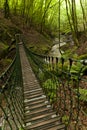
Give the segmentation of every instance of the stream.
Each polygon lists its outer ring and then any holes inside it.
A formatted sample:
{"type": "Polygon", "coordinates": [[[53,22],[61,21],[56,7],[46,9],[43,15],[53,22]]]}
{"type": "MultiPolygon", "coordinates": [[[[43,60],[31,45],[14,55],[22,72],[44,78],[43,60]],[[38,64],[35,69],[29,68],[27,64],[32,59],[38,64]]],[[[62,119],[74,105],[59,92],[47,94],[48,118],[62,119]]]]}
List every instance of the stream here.
{"type": "Polygon", "coordinates": [[[60,54],[59,46],[60,47],[66,44],[66,42],[62,42],[64,41],[60,42],[60,46],[59,43],[59,39],[57,38],[55,38],[53,42],[54,44],[51,49],[49,53],[50,56],[57,57],[61,57],[61,53],[64,53],[62,50],[60,54]]]}
{"type": "Polygon", "coordinates": [[[53,42],[54,45],[52,47],[49,53],[49,56],[57,57],[61,57],[61,53],[64,53],[62,50],[60,54],[59,46],[62,47],[64,45],[69,43],[70,44],[74,44],[73,39],[72,41],[72,36],[70,35],[69,34],[68,39],[66,36],[62,35],[60,41],[60,46],[59,43],[59,39],[57,38],[54,39],[53,42]]]}

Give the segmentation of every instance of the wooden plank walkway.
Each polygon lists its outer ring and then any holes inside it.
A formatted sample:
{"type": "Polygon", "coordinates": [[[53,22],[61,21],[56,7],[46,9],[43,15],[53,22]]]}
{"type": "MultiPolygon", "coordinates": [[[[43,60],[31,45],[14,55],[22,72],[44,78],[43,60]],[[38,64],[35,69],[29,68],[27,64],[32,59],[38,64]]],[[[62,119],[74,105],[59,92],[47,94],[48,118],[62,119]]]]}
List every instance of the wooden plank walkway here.
{"type": "Polygon", "coordinates": [[[24,104],[25,110],[24,121],[26,125],[25,126],[25,130],[65,130],[65,126],[60,121],[60,116],[56,115],[57,114],[53,111],[51,106],[49,102],[44,94],[44,93],[37,80],[32,70],[26,55],[22,44],[21,42],[19,45],[19,50],[21,62],[22,70],[23,81],[24,89],[24,104]]]}

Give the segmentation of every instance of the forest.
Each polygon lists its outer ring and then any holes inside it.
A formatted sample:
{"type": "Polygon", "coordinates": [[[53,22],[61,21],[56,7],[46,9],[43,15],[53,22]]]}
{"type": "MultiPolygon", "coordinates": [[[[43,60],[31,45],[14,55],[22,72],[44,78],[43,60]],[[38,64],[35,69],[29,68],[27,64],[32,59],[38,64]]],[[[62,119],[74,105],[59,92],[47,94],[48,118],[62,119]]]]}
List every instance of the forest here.
{"type": "Polygon", "coordinates": [[[49,30],[48,32],[56,31],[60,30],[62,32],[67,33],[71,31],[72,31],[74,37],[76,36],[79,31],[86,31],[86,22],[87,8],[87,4],[86,0],[51,0],[32,0],[34,1],[26,0],[27,1],[23,0],[1,0],[0,8],[3,8],[4,5],[5,16],[6,18],[10,17],[11,13],[15,15],[19,15],[24,18],[24,24],[26,24],[31,27],[32,26],[36,27],[41,32],[49,30]]]}
{"type": "MultiPolygon", "coordinates": [[[[74,51],[75,55],[75,59],[76,57],[78,59],[81,54],[84,59],[86,56],[86,48],[85,46],[87,45],[86,40],[87,20],[86,15],[87,17],[87,4],[86,0],[37,0],[20,0],[1,0],[0,9],[6,19],[7,19],[16,25],[16,29],[15,29],[16,33],[18,31],[22,33],[25,33],[25,30],[30,31],[30,32],[25,35],[32,34],[32,35],[30,39],[26,39],[29,40],[30,40],[30,44],[27,45],[34,51],[41,53],[40,49],[38,48],[39,44],[43,53],[49,53],[49,52],[54,44],[56,44],[56,43],[55,39],[58,38],[58,40],[60,51],[61,53],[61,48],[65,52],[64,56],[71,56],[71,58],[74,51]],[[73,45],[72,47],[70,43],[62,47],[60,45],[60,41],[68,43],[69,41],[69,39],[72,44],[74,43],[74,47],[73,45]],[[40,39],[36,38],[35,39],[36,35],[40,36],[39,34],[43,35],[41,37],[40,39]],[[34,31],[36,30],[37,31],[35,35],[33,35],[34,31]],[[47,41],[44,41],[42,40],[46,38],[47,41]],[[40,44],[38,43],[42,42],[42,44],[40,44]],[[36,42],[37,44],[34,43],[36,42]],[[38,35],[37,33],[38,31],[38,35]],[[84,43],[84,47],[83,45],[84,43]]],[[[12,38],[14,39],[14,36],[12,36],[11,35],[10,29],[7,29],[9,30],[7,35],[12,38]]],[[[1,20],[1,27],[3,22],[1,20]]],[[[3,37],[4,33],[0,36],[3,37]]],[[[13,35],[14,35],[15,32],[13,32],[13,35]]],[[[6,32],[7,30],[5,30],[5,34],[6,32]]]]}
{"type": "MultiPolygon", "coordinates": [[[[56,110],[61,116],[63,121],[69,130],[87,130],[87,0],[0,0],[0,75],[2,75],[6,69],[12,62],[14,58],[16,51],[15,38],[15,34],[21,34],[27,48],[27,55],[29,55],[32,57],[28,57],[32,65],[34,71],[41,83],[41,84],[49,98],[51,103],[53,103],[53,106],[56,110]],[[58,104],[55,100],[55,97],[58,93],[61,97],[62,95],[63,103],[66,103],[66,106],[61,105],[62,108],[58,112],[58,104]],[[56,95],[55,90],[57,83],[55,76],[61,79],[61,84],[58,78],[61,95],[59,91],[56,95]],[[43,55],[48,56],[45,60],[50,64],[47,66],[42,63],[41,59],[43,55]],[[54,61],[56,56],[56,63],[54,66],[54,61]],[[72,113],[68,113],[67,110],[72,111],[72,113]],[[64,109],[66,109],[65,113],[61,110],[64,109]],[[62,59],[58,62],[58,57],[62,59]],[[76,111],[80,109],[81,113],[76,111]],[[69,99],[73,96],[72,100],[69,99]],[[71,94],[69,98],[68,94],[71,94]],[[40,66],[40,62],[41,64],[43,66],[40,66]],[[52,85],[52,90],[50,89],[52,85]],[[68,102],[69,104],[71,106],[68,106],[68,102]],[[55,75],[54,77],[53,79],[53,75],[55,75]],[[79,105],[79,109],[78,106],[76,106],[79,105]]],[[[2,83],[0,80],[0,88],[2,83]]],[[[21,128],[18,130],[22,130],[21,128]]]]}

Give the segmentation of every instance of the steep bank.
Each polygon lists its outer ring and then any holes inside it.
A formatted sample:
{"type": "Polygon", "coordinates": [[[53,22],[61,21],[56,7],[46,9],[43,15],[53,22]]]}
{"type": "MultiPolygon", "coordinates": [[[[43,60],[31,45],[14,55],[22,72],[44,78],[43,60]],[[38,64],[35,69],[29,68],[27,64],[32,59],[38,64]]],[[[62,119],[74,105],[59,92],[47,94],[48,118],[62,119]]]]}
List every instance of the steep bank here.
{"type": "Polygon", "coordinates": [[[4,13],[0,12],[0,75],[11,62],[15,54],[15,34],[19,33],[23,34],[24,40],[26,44],[31,50],[37,52],[35,53],[44,54],[42,53],[46,54],[47,53],[50,48],[51,50],[52,43],[50,39],[45,38],[45,36],[44,36],[38,32],[33,28],[28,28],[25,24],[23,27],[23,23],[22,18],[21,20],[19,16],[18,18],[14,16],[13,15],[11,19],[5,19],[3,14],[4,13]]]}

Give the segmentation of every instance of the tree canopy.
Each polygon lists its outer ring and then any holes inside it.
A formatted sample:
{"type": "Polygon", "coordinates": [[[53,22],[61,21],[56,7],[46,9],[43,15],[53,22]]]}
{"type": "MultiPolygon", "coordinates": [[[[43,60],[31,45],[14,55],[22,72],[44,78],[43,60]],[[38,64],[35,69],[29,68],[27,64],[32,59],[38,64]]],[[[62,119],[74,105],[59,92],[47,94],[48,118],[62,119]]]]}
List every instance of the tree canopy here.
{"type": "Polygon", "coordinates": [[[86,31],[87,17],[86,19],[87,11],[87,1],[85,0],[31,0],[1,0],[1,4],[0,7],[3,8],[4,8],[5,14],[5,18],[10,17],[11,14],[18,15],[22,16],[24,19],[24,23],[28,25],[29,27],[33,26],[42,32],[45,31],[48,33],[54,31],[58,31],[62,32],[67,33],[71,31],[73,35],[75,41],[78,46],[78,40],[77,42],[78,36],[78,31],[86,31]]]}

